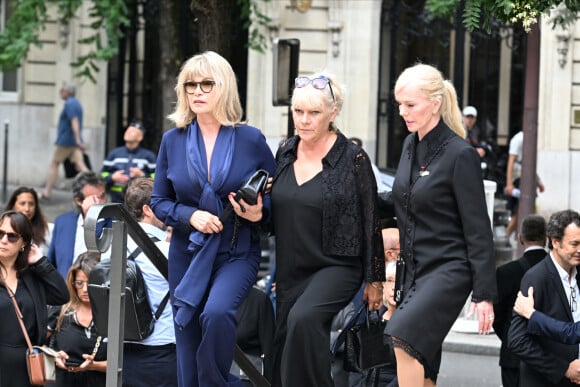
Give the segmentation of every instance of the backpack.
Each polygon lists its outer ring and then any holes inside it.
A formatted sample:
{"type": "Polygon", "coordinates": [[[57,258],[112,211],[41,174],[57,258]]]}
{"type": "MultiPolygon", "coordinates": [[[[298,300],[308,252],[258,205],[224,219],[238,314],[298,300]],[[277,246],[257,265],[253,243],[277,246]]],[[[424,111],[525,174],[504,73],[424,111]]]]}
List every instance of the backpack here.
{"type": "MultiPolygon", "coordinates": [[[[142,273],[135,259],[143,251],[139,246],[127,257],[126,268],[125,297],[125,314],[124,341],[141,341],[152,334],[155,322],[161,315],[169,299],[169,291],[165,296],[154,314],[151,308],[145,283],[142,273]]],[[[99,335],[107,336],[111,261],[105,260],[96,265],[90,273],[88,289],[94,322],[99,335]]],[[[160,240],[155,237],[150,237],[154,243],[160,240]]]]}

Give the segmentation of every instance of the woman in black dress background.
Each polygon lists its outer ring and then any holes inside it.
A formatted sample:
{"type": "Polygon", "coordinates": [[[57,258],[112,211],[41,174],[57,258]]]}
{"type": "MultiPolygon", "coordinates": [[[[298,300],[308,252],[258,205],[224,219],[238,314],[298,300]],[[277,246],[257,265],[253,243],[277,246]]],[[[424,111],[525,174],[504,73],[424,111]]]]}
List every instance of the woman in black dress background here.
{"type": "Polygon", "coordinates": [[[283,142],[277,153],[277,168],[272,187],[273,220],[276,237],[276,282],[277,324],[274,344],[275,358],[273,386],[295,387],[300,386],[334,386],[331,376],[330,337],[331,322],[335,314],[347,305],[365,281],[363,298],[369,301],[369,309],[379,309],[382,298],[382,282],[385,278],[383,253],[379,219],[376,208],[377,196],[376,183],[368,155],[358,146],[349,141],[335,126],[334,121],[343,104],[343,88],[328,74],[316,74],[309,77],[297,77],[292,98],[292,114],[297,135],[283,142]]]}
{"type": "Polygon", "coordinates": [[[70,302],[62,306],[57,316],[54,333],[51,337],[50,346],[59,352],[60,357],[56,361],[57,368],[56,375],[56,387],[73,387],[77,386],[92,387],[104,387],[106,383],[106,362],[107,347],[104,338],[98,336],[93,320],[92,310],[88,293],[88,284],[90,273],[100,260],[100,254],[96,252],[86,252],[80,254],[68,271],[66,282],[70,295],[70,302]]]}
{"type": "Polygon", "coordinates": [[[9,293],[13,293],[21,311],[25,327],[33,345],[39,345],[44,343],[47,330],[47,305],[61,305],[68,301],[69,297],[64,280],[51,264],[47,258],[42,255],[37,245],[32,243],[33,233],[31,223],[25,215],[19,212],[7,211],[0,216],[0,278],[2,282],[0,289],[0,315],[2,319],[0,326],[0,386],[14,386],[23,387],[30,386],[26,363],[26,355],[27,345],[12,302],[9,293]]]}
{"type": "Polygon", "coordinates": [[[479,333],[486,334],[491,330],[493,319],[493,302],[497,297],[494,248],[491,225],[487,212],[479,156],[473,147],[466,142],[455,90],[435,67],[419,64],[405,70],[395,83],[395,98],[399,105],[399,114],[403,118],[410,133],[404,142],[391,197],[393,202],[400,234],[401,255],[405,263],[404,276],[397,273],[397,290],[402,290],[402,298],[387,327],[387,333],[391,335],[395,347],[398,380],[401,387],[435,386],[440,365],[442,343],[463,307],[469,294],[473,289],[471,313],[476,309],[479,321],[479,333]]]}

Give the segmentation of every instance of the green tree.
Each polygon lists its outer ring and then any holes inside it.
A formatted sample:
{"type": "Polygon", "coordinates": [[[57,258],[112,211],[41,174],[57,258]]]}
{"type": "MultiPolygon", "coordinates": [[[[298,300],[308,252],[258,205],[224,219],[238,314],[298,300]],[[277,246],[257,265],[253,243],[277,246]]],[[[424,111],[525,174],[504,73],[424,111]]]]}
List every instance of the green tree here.
{"type": "MultiPolygon", "coordinates": [[[[57,6],[57,18],[60,23],[69,23],[83,3],[83,0],[58,0],[50,2],[43,0],[15,0],[8,2],[10,16],[6,23],[4,30],[0,31],[0,68],[5,71],[19,67],[32,45],[41,46],[39,37],[44,29],[48,20],[47,7],[57,6]]],[[[257,1],[270,1],[268,0],[191,0],[190,7],[198,19],[199,41],[200,50],[214,50],[228,57],[230,52],[229,42],[232,11],[240,8],[242,12],[236,16],[243,20],[248,20],[246,25],[250,32],[250,48],[263,51],[266,43],[265,37],[259,33],[258,26],[266,23],[270,20],[258,10],[257,1]],[[249,26],[253,23],[254,27],[249,26]]],[[[99,71],[97,62],[107,62],[119,53],[119,42],[130,23],[128,6],[137,0],[91,0],[89,11],[91,19],[89,26],[92,33],[78,42],[89,47],[86,53],[77,57],[71,65],[78,69],[77,76],[87,78],[95,82],[94,73],[99,71]]],[[[168,9],[175,9],[175,1],[163,1],[158,4],[163,13],[168,9]]],[[[175,42],[175,40],[166,40],[166,42],[175,42]]],[[[172,39],[174,33],[169,31],[172,39]]]]}
{"type": "Polygon", "coordinates": [[[456,14],[461,2],[464,2],[464,11],[462,15],[462,21],[466,28],[471,31],[482,28],[489,29],[491,21],[495,18],[505,24],[521,24],[528,33],[532,24],[536,23],[540,15],[545,14],[551,16],[554,25],[560,25],[565,27],[575,20],[575,16],[580,10],[580,2],[576,0],[427,0],[424,7],[432,16],[437,18],[452,19],[456,14]]]}

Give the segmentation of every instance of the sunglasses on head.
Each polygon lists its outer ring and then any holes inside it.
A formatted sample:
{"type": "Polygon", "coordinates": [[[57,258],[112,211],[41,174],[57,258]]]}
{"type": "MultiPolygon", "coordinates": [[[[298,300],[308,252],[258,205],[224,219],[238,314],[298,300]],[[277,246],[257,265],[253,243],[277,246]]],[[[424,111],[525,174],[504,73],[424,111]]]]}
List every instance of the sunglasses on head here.
{"type": "Polygon", "coordinates": [[[199,82],[190,81],[186,82],[183,83],[183,84],[186,94],[194,94],[199,86],[200,90],[204,93],[210,93],[213,89],[214,84],[215,86],[215,81],[207,79],[205,79],[199,82]]]}
{"type": "Polygon", "coordinates": [[[332,97],[334,102],[336,102],[331,83],[329,79],[322,75],[321,76],[314,78],[303,77],[299,77],[295,78],[295,88],[301,88],[305,87],[309,84],[312,84],[313,88],[320,90],[324,90],[326,86],[328,86],[332,97]]]}
{"type": "Polygon", "coordinates": [[[16,242],[20,239],[20,235],[16,233],[8,232],[7,232],[0,230],[0,240],[4,239],[4,236],[6,236],[8,241],[11,243],[15,243],[16,242]]]}

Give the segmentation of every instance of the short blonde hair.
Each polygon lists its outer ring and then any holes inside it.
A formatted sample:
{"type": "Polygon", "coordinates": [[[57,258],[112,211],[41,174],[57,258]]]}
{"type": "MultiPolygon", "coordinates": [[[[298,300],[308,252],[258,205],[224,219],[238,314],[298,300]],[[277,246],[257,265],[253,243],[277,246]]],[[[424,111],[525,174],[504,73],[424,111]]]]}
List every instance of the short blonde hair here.
{"type": "Polygon", "coordinates": [[[240,101],[238,91],[237,80],[232,68],[228,61],[218,54],[212,51],[207,51],[203,53],[195,55],[185,62],[178,76],[175,88],[177,99],[176,107],[174,112],[167,117],[174,122],[178,128],[183,128],[190,124],[196,117],[196,114],[190,109],[183,84],[196,76],[200,76],[213,79],[215,83],[213,92],[216,93],[216,104],[214,115],[218,122],[223,125],[232,126],[241,122],[243,112],[240,101]]]}
{"type": "Polygon", "coordinates": [[[419,84],[421,90],[429,100],[434,100],[440,97],[441,103],[439,112],[445,124],[451,128],[460,137],[465,138],[466,133],[462,123],[462,115],[458,103],[455,88],[449,80],[445,80],[441,72],[433,66],[419,63],[413,66],[406,68],[400,75],[395,84],[395,93],[402,89],[410,84],[419,84]]]}
{"type": "MultiPolygon", "coordinates": [[[[345,88],[336,80],[335,76],[327,72],[321,71],[306,77],[313,79],[321,77],[327,78],[330,84],[322,90],[319,90],[313,87],[311,83],[301,88],[294,88],[292,95],[291,104],[293,108],[295,104],[304,103],[315,106],[319,103],[323,101],[325,106],[331,109],[336,108],[338,114],[341,110],[344,102],[345,88]]],[[[329,130],[336,131],[338,130],[334,123],[331,123],[329,130]]]]}

